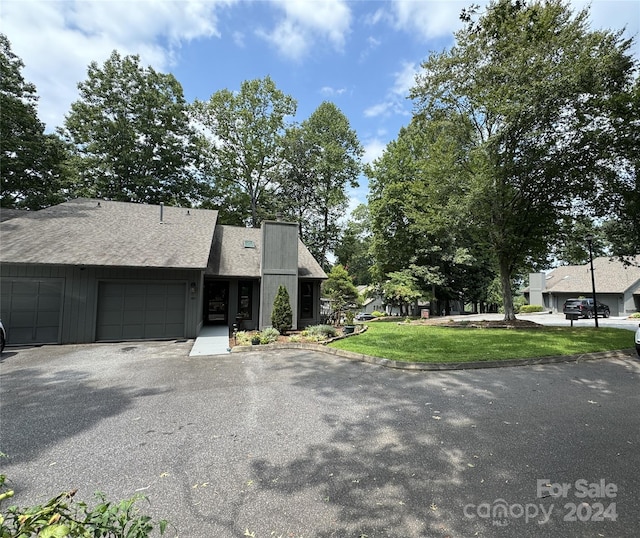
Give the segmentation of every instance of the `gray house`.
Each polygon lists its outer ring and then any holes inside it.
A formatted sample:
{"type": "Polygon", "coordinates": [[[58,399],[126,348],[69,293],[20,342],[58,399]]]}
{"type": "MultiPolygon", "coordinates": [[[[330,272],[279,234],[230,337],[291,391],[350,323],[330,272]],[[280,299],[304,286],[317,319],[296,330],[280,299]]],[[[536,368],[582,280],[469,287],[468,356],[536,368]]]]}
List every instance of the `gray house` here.
{"type": "Polygon", "coordinates": [[[76,343],[138,339],[195,338],[204,324],[236,324],[245,329],[260,329],[270,325],[271,306],[279,285],[284,284],[288,289],[294,314],[294,328],[320,323],[320,285],[326,275],[298,238],[296,224],[276,221],[263,223],[261,230],[217,225],[217,211],[83,199],[78,199],[35,212],[19,212],[0,223],[0,313],[11,344],[76,343]]]}
{"type": "MultiPolygon", "coordinates": [[[[612,316],[623,316],[640,311],[640,256],[636,256],[632,261],[632,265],[624,265],[621,261],[611,260],[607,257],[598,257],[593,260],[597,300],[609,306],[612,316]]],[[[586,297],[592,297],[592,286],[590,264],[579,266],[561,266],[547,273],[533,273],[529,275],[529,287],[523,291],[530,304],[541,305],[546,309],[557,313],[562,311],[564,302],[569,298],[586,297]]]]}

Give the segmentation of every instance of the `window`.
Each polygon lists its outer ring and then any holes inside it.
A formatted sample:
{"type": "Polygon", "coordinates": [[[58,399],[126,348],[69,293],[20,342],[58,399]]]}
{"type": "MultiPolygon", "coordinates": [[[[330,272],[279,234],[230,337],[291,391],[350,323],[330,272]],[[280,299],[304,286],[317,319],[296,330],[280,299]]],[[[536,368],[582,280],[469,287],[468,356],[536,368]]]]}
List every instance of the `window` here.
{"type": "Polygon", "coordinates": [[[252,319],[252,306],[253,302],[252,298],[253,292],[253,281],[239,281],[238,286],[238,303],[237,318],[242,319],[252,319]]]}
{"type": "Polygon", "coordinates": [[[300,305],[301,319],[310,319],[314,317],[313,300],[313,284],[306,282],[301,284],[300,297],[300,305]]]}

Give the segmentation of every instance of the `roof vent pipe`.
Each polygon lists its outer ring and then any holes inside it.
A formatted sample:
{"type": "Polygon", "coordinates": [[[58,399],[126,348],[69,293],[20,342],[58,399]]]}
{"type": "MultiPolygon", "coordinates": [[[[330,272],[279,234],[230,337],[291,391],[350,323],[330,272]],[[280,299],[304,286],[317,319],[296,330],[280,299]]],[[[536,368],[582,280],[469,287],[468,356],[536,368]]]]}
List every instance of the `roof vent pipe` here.
{"type": "Polygon", "coordinates": [[[160,223],[163,223],[163,215],[164,203],[162,202],[160,202],[160,223]]]}

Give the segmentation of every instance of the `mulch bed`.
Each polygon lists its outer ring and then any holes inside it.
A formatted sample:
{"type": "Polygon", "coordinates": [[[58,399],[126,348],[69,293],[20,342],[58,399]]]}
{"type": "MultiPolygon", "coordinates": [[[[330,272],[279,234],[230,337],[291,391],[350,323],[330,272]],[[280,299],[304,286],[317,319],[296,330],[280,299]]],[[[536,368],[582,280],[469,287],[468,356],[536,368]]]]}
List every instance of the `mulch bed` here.
{"type": "Polygon", "coordinates": [[[528,320],[514,320],[510,321],[496,320],[459,320],[445,319],[437,319],[429,319],[412,321],[410,324],[425,325],[432,325],[455,328],[474,328],[529,329],[539,329],[544,326],[528,320]]]}

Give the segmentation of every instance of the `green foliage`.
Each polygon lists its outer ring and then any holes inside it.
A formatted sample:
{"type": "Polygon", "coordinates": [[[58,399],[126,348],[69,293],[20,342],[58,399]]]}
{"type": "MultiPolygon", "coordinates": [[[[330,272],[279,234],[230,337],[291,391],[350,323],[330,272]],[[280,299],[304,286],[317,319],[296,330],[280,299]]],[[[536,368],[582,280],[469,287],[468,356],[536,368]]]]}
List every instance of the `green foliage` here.
{"type": "Polygon", "coordinates": [[[361,301],[358,291],[353,282],[350,276],[342,265],[338,264],[332,268],[328,275],[328,279],[323,282],[323,294],[331,300],[333,313],[339,314],[344,311],[351,305],[358,305],[361,301]]]}
{"type": "Polygon", "coordinates": [[[256,228],[265,217],[264,208],[273,207],[273,196],[278,183],[278,175],[283,165],[283,153],[286,117],[294,115],[297,105],[295,100],[278,89],[272,79],[268,76],[263,79],[257,79],[243,82],[238,93],[224,88],[213,94],[207,102],[196,100],[191,109],[191,117],[209,133],[204,143],[207,175],[216,181],[210,185],[209,197],[215,198],[214,206],[234,208],[229,217],[241,220],[256,228]]]}
{"type": "Polygon", "coordinates": [[[378,311],[373,311],[372,314],[373,316],[378,317],[382,317],[386,316],[386,313],[378,311]]]}
{"type": "Polygon", "coordinates": [[[374,264],[374,259],[369,247],[371,242],[371,228],[368,207],[364,204],[359,204],[352,212],[338,244],[334,248],[334,253],[339,263],[348,269],[356,285],[366,285],[371,284],[372,280],[371,268],[374,264]]]}
{"type": "Polygon", "coordinates": [[[637,319],[635,318],[640,318],[640,312],[637,312],[632,314],[628,317],[632,318],[637,319]]]}
{"type": "Polygon", "coordinates": [[[102,66],[93,61],[89,66],[87,80],[79,84],[80,99],[71,105],[71,111],[66,117],[64,134],[75,147],[80,180],[75,190],[78,195],[144,203],[161,203],[189,205],[201,197],[197,171],[197,140],[186,113],[187,107],[182,88],[173,75],[159,73],[150,67],[141,67],[139,56],[122,56],[115,50],[102,66]]]}
{"type": "Polygon", "coordinates": [[[541,305],[537,305],[525,304],[519,307],[519,313],[528,313],[543,312],[545,308],[541,305]]]}
{"type": "MultiPolygon", "coordinates": [[[[475,7],[464,13],[465,28],[456,33],[456,45],[447,51],[432,55],[422,64],[423,70],[410,94],[416,101],[417,115],[427,126],[442,125],[452,138],[455,133],[462,137],[455,147],[462,149],[463,164],[459,184],[452,192],[461,216],[472,223],[479,245],[491,254],[495,269],[500,273],[505,319],[515,317],[511,288],[514,275],[535,263],[543,263],[561,233],[562,219],[589,206],[596,209],[605,207],[608,192],[618,189],[626,167],[620,167],[621,154],[613,150],[618,124],[629,141],[634,136],[626,125],[635,116],[629,112],[633,107],[615,107],[616,103],[631,101],[634,62],[629,54],[631,41],[622,40],[621,32],[589,31],[587,9],[573,14],[566,3],[556,0],[545,2],[513,2],[509,0],[495,0],[480,15],[475,7]],[[524,220],[522,215],[536,215],[524,220]]],[[[427,156],[406,166],[417,173],[423,164],[433,169],[438,161],[427,156]]]]}
{"type": "MultiPolygon", "coordinates": [[[[155,522],[148,516],[140,514],[136,504],[146,498],[140,495],[115,503],[107,500],[103,493],[96,493],[97,504],[93,507],[81,501],[75,502],[75,491],[59,494],[45,504],[22,508],[10,506],[4,514],[0,512],[0,538],[25,538],[36,535],[42,538],[87,538],[92,537],[115,538],[148,538],[157,524],[161,536],[165,533],[168,523],[164,520],[155,522]]],[[[13,495],[13,491],[7,491],[5,485],[6,476],[0,474],[0,503],[13,495]]]]}
{"type": "Polygon", "coordinates": [[[347,325],[353,325],[354,323],[355,314],[351,310],[347,310],[345,313],[345,320],[347,325]]]}
{"type": "Polygon", "coordinates": [[[421,290],[416,278],[408,270],[392,272],[388,274],[388,279],[382,284],[382,290],[385,302],[393,306],[400,308],[402,314],[403,310],[408,313],[409,306],[424,297],[425,293],[421,290]]]}
{"type": "Polygon", "coordinates": [[[277,330],[280,334],[284,334],[292,328],[292,311],[289,294],[285,286],[280,285],[274,302],[271,317],[271,321],[273,328],[277,330]]]}
{"type": "Polygon", "coordinates": [[[64,201],[64,190],[70,177],[64,164],[69,157],[67,147],[57,135],[44,135],[45,126],[37,117],[37,97],[35,85],[25,81],[22,75],[23,61],[12,52],[9,40],[4,34],[0,34],[0,178],[2,187],[0,194],[0,206],[5,207],[37,210],[64,201]]]}
{"type": "Polygon", "coordinates": [[[275,328],[271,327],[266,327],[260,334],[260,344],[268,344],[273,343],[278,341],[278,337],[280,336],[280,332],[275,328]]]}
{"type": "Polygon", "coordinates": [[[326,339],[335,337],[339,334],[337,330],[334,326],[328,325],[317,325],[307,327],[304,332],[309,336],[316,336],[322,339],[326,339]]]}
{"type": "Polygon", "coordinates": [[[309,118],[299,125],[289,128],[285,141],[285,160],[286,172],[281,181],[278,206],[284,215],[300,222],[301,237],[316,259],[324,268],[328,267],[327,254],[338,246],[340,241],[340,227],[338,223],[345,213],[348,205],[347,187],[358,187],[357,178],[361,170],[361,158],[364,151],[358,140],[356,132],[352,129],[346,116],[332,102],[322,102],[309,118]]]}

